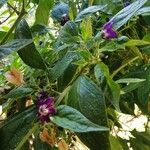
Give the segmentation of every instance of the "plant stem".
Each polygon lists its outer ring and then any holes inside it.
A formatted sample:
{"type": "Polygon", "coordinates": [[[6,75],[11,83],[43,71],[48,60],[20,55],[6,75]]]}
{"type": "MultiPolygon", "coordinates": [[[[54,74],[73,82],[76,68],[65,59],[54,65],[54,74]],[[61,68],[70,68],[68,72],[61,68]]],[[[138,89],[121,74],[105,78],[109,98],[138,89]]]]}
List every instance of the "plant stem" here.
{"type": "Polygon", "coordinates": [[[17,9],[7,2],[7,5],[16,12],[16,14],[20,15],[19,14],[19,11],[17,9]]]}
{"type": "Polygon", "coordinates": [[[26,14],[24,4],[24,0],[23,1],[22,9],[18,17],[11,28],[10,29],[3,38],[0,43],[0,45],[4,44],[8,39],[10,35],[13,31],[24,15],[26,14]]]}
{"type": "Polygon", "coordinates": [[[138,59],[139,59],[139,56],[138,56],[136,57],[135,57],[123,65],[118,68],[118,69],[113,72],[111,76],[112,78],[119,72],[129,64],[138,59]]]}

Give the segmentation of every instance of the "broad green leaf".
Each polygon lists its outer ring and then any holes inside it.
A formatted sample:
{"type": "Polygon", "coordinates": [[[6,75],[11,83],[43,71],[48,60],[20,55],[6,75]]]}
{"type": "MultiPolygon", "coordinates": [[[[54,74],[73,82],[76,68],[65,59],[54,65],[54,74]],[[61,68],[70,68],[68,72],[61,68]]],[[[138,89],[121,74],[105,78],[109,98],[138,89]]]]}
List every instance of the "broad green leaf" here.
{"type": "MultiPolygon", "coordinates": [[[[67,99],[67,104],[72,107],[78,110],[87,118],[94,123],[99,125],[102,126],[107,126],[107,118],[106,111],[105,100],[101,88],[96,85],[95,83],[85,76],[79,76],[72,86],[69,92],[67,99]]],[[[90,133],[78,134],[79,137],[82,141],[85,144],[92,150],[99,149],[100,147],[103,148],[105,147],[106,149],[110,147],[109,146],[108,132],[90,132],[90,133]],[[97,138],[98,139],[102,142],[101,143],[97,142],[97,138]]]]}
{"type": "Polygon", "coordinates": [[[135,139],[136,138],[130,138],[130,147],[135,150],[142,150],[140,149],[145,150],[149,150],[149,146],[145,144],[140,141],[135,139]]]}
{"type": "Polygon", "coordinates": [[[102,52],[106,52],[104,51],[108,52],[106,51],[111,52],[118,50],[125,49],[125,46],[112,41],[108,43],[97,51],[102,52]]]}
{"type": "Polygon", "coordinates": [[[134,2],[120,11],[113,17],[111,19],[109,22],[113,22],[114,28],[117,29],[118,29],[126,23],[130,18],[134,16],[137,12],[147,1],[148,0],[138,0],[134,2]]]}
{"type": "Polygon", "coordinates": [[[103,83],[103,82],[105,78],[104,74],[102,70],[99,65],[96,65],[94,68],[94,74],[98,83],[101,83],[99,84],[103,83]]]}
{"type": "Polygon", "coordinates": [[[16,88],[12,90],[7,94],[3,97],[7,99],[10,98],[16,98],[14,99],[18,98],[21,98],[27,96],[33,92],[33,89],[32,88],[24,87],[20,87],[16,88]]]}
{"type": "Polygon", "coordinates": [[[58,114],[54,116],[50,117],[51,121],[59,126],[63,127],[64,128],[68,129],[75,132],[83,132],[100,131],[108,131],[109,129],[105,127],[103,127],[93,123],[80,113],[80,112],[73,108],[69,106],[65,105],[61,105],[56,108],[58,112],[58,114]]]}
{"type": "Polygon", "coordinates": [[[135,130],[133,130],[132,132],[131,130],[131,134],[137,139],[135,140],[142,142],[144,144],[145,144],[150,147],[150,134],[147,132],[139,132],[135,130]]]}
{"type": "Polygon", "coordinates": [[[45,0],[47,1],[43,0],[39,0],[38,6],[36,12],[36,13],[35,17],[36,15],[35,24],[39,24],[46,25],[48,24],[49,16],[50,9],[53,7],[54,1],[55,0],[45,0]]]}
{"type": "Polygon", "coordinates": [[[109,140],[110,138],[111,150],[123,150],[122,146],[117,138],[118,137],[115,137],[111,135],[110,134],[109,140]]]}
{"type": "Polygon", "coordinates": [[[142,40],[130,40],[123,45],[128,46],[139,46],[150,45],[150,42],[142,40]]]}
{"type": "Polygon", "coordinates": [[[15,148],[15,150],[19,150],[23,148],[21,147],[26,143],[24,142],[28,141],[29,137],[35,132],[38,127],[38,123],[37,123],[33,125],[28,131],[26,135],[24,135],[20,142],[19,142],[15,148]]]}
{"type": "Polygon", "coordinates": [[[65,24],[61,30],[60,30],[58,39],[62,42],[66,43],[67,44],[73,43],[73,44],[77,42],[78,41],[79,41],[78,33],[78,29],[75,23],[71,21],[69,21],[66,23],[65,24]]]}
{"type": "Polygon", "coordinates": [[[119,106],[120,92],[120,88],[118,84],[114,81],[112,79],[109,73],[109,69],[104,63],[101,63],[97,64],[97,66],[98,68],[99,66],[102,71],[107,81],[107,83],[111,91],[112,97],[111,101],[114,106],[116,109],[116,110],[120,111],[119,106]]]}
{"type": "Polygon", "coordinates": [[[17,51],[22,49],[30,45],[33,41],[30,39],[17,39],[15,40],[14,40],[11,42],[4,45],[1,45],[0,48],[0,61],[2,59],[13,52],[13,51],[17,51]]]}
{"type": "MultiPolygon", "coordinates": [[[[34,43],[31,43],[31,44],[19,50],[18,53],[20,57],[24,62],[26,64],[30,66],[31,67],[41,69],[46,69],[45,63],[44,62],[40,55],[40,54],[36,49],[34,43]]],[[[24,19],[22,20],[21,20],[16,28],[15,34],[15,38],[20,39],[32,39],[32,35],[31,34],[30,29],[26,21],[24,19]]]]}
{"type": "Polygon", "coordinates": [[[92,30],[92,22],[91,18],[88,17],[88,18],[83,19],[82,23],[81,24],[81,32],[83,40],[87,41],[88,39],[92,38],[93,31],[92,30]]]}
{"type": "Polygon", "coordinates": [[[91,6],[85,9],[78,14],[75,20],[75,22],[79,22],[80,21],[87,15],[98,12],[99,11],[107,13],[106,12],[107,5],[94,5],[96,6],[91,6]]]}
{"type": "Polygon", "coordinates": [[[136,14],[137,15],[150,15],[150,6],[146,7],[144,7],[138,10],[136,14]]]}
{"type": "Polygon", "coordinates": [[[71,20],[74,20],[77,15],[77,8],[73,1],[69,1],[69,16],[71,20]]]}
{"type": "Polygon", "coordinates": [[[24,145],[25,139],[24,139],[25,137],[27,141],[27,135],[28,137],[32,134],[31,130],[33,129],[35,124],[34,123],[36,115],[36,112],[34,107],[30,107],[30,108],[24,111],[25,112],[18,113],[14,116],[12,118],[8,119],[3,123],[0,126],[0,149],[6,148],[4,149],[6,150],[14,149],[19,145],[21,146],[23,143],[24,145]],[[30,132],[30,135],[29,134],[30,132]]]}
{"type": "Polygon", "coordinates": [[[77,70],[77,66],[73,64],[70,64],[64,72],[58,79],[57,81],[58,91],[61,92],[65,89],[74,76],[77,70]]]}
{"type": "Polygon", "coordinates": [[[79,57],[79,55],[75,52],[72,51],[71,53],[71,51],[67,53],[66,54],[61,60],[57,62],[55,66],[51,69],[49,73],[50,75],[50,80],[53,81],[60,77],[68,67],[71,62],[73,62],[73,61],[78,59],[79,57]]]}
{"type": "Polygon", "coordinates": [[[123,78],[125,79],[120,79],[114,82],[119,83],[134,83],[141,82],[145,81],[145,79],[133,78],[123,78]]]}

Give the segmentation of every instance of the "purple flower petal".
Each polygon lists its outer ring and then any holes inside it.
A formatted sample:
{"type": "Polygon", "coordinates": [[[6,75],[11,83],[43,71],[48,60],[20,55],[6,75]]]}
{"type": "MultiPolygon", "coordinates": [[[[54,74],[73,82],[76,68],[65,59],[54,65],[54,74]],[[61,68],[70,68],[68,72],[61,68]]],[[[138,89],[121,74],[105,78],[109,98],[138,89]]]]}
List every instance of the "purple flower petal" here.
{"type": "Polygon", "coordinates": [[[113,22],[107,22],[109,23],[105,23],[103,26],[103,30],[108,30],[112,28],[113,28],[113,22]]]}
{"type": "Polygon", "coordinates": [[[114,38],[117,38],[118,37],[117,33],[113,28],[113,22],[109,22],[103,25],[102,33],[103,31],[103,36],[105,39],[109,39],[110,40],[114,38]]]}
{"type": "Polygon", "coordinates": [[[47,122],[49,122],[50,121],[49,116],[51,116],[55,114],[56,113],[56,109],[54,107],[54,101],[53,97],[48,96],[48,94],[44,92],[41,92],[38,97],[37,108],[38,106],[38,113],[39,119],[42,123],[47,122]]]}

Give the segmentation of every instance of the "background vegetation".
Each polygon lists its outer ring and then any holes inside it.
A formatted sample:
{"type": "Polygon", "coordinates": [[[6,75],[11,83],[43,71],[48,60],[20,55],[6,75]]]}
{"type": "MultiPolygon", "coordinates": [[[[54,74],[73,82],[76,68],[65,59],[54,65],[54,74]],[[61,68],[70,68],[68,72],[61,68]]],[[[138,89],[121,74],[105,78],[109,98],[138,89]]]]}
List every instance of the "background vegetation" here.
{"type": "Polygon", "coordinates": [[[58,149],[60,150],[77,149],[79,139],[91,150],[126,150],[130,149],[137,150],[150,150],[150,131],[149,126],[150,104],[150,18],[150,2],[146,0],[87,0],[0,0],[0,103],[2,109],[0,112],[0,150],[7,150],[13,149],[20,150],[26,150],[34,148],[36,150],[58,149]],[[141,117],[145,118],[142,130],[135,129],[126,123],[127,117],[133,120],[141,117]],[[48,120],[40,120],[45,113],[48,120]],[[125,116],[123,120],[119,116],[125,116]]]}

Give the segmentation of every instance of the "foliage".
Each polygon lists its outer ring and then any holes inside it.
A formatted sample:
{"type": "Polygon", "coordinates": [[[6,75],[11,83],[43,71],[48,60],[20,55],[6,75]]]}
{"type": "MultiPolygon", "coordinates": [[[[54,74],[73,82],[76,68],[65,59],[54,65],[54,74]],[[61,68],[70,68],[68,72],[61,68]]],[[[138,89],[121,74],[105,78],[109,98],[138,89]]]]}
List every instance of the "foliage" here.
{"type": "Polygon", "coordinates": [[[150,15],[150,2],[147,0],[134,0],[128,1],[128,7],[125,0],[77,0],[73,1],[69,0],[53,0],[49,1],[43,0],[0,0],[0,7],[0,97],[0,106],[2,106],[2,114],[0,111],[0,149],[4,150],[17,149],[15,150],[41,149],[45,150],[49,149],[60,150],[73,148],[74,138],[78,137],[90,150],[126,150],[131,148],[134,150],[148,150],[150,146],[150,128],[149,124],[150,106],[150,23],[149,19],[150,15]],[[147,120],[142,132],[132,128],[128,127],[130,135],[126,138],[119,135],[120,131],[125,132],[123,124],[119,119],[119,114],[130,115],[133,119],[143,115],[147,120]],[[48,116],[47,120],[41,122],[40,117],[43,118],[48,116]]]}

